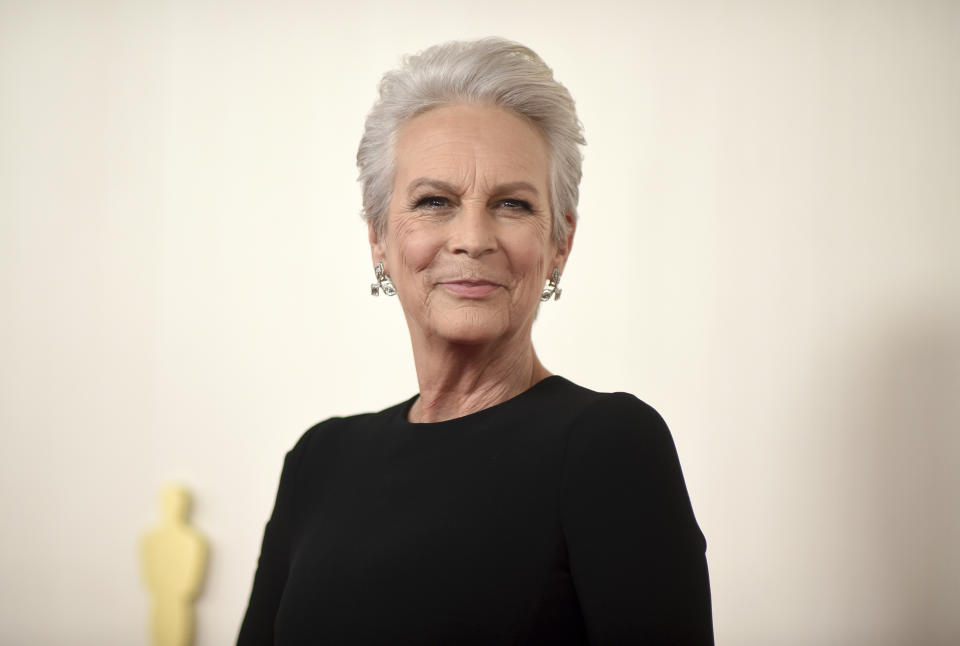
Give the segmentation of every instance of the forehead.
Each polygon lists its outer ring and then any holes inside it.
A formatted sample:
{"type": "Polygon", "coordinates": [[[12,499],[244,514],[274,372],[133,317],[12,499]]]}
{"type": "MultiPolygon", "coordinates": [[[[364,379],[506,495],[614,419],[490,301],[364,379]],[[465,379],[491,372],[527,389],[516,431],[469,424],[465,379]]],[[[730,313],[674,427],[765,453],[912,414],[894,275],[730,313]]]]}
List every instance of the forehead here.
{"type": "Polygon", "coordinates": [[[546,188],[549,164],[549,148],[542,134],[520,116],[499,107],[473,104],[456,104],[432,109],[407,121],[398,132],[395,149],[396,161],[396,187],[405,187],[411,180],[426,177],[457,183],[471,183],[475,181],[483,185],[522,181],[546,188]]]}

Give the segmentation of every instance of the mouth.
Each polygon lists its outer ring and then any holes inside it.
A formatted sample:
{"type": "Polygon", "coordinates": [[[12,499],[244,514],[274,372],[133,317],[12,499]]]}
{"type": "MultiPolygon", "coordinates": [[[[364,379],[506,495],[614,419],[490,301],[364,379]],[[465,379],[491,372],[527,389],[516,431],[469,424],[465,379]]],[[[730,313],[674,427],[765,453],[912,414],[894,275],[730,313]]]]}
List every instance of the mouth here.
{"type": "Polygon", "coordinates": [[[497,283],[481,280],[457,280],[440,282],[439,285],[449,292],[461,297],[468,298],[481,298],[486,296],[499,287],[497,283]]]}

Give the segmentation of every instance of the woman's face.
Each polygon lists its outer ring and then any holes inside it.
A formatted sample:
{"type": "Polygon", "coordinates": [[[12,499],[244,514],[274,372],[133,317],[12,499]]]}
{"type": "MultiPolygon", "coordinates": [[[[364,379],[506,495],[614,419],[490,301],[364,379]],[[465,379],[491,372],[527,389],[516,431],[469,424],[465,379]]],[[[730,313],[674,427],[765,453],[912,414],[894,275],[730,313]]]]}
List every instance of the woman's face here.
{"type": "Polygon", "coordinates": [[[573,220],[568,216],[571,232],[562,248],[553,242],[548,186],[549,152],[544,136],[521,118],[500,108],[471,104],[457,104],[432,109],[409,120],[399,131],[395,147],[396,172],[384,236],[378,239],[371,227],[370,238],[374,264],[381,259],[396,288],[414,340],[478,344],[522,339],[530,330],[544,283],[556,266],[562,272],[573,234],[573,220]]]}

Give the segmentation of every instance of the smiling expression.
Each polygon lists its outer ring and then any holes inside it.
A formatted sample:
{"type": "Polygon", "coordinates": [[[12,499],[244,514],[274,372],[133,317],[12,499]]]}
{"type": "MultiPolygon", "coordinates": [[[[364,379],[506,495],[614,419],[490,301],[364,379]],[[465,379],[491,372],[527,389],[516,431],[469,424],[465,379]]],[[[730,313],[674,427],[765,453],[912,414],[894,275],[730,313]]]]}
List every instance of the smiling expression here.
{"type": "Polygon", "coordinates": [[[556,265],[562,271],[573,233],[572,219],[567,243],[561,248],[553,241],[549,181],[549,147],[541,133],[516,114],[496,107],[473,104],[456,104],[428,110],[404,123],[395,142],[395,175],[384,235],[378,239],[371,227],[370,238],[374,264],[381,259],[397,290],[414,341],[439,339],[454,343],[479,344],[517,339],[529,334],[544,282],[556,265]]]}

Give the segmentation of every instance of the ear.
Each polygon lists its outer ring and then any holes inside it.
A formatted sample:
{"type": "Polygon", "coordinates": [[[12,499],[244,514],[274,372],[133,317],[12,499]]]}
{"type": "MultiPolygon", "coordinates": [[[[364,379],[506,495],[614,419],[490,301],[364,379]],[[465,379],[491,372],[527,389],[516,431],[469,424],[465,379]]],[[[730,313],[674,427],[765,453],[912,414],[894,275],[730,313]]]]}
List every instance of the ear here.
{"type": "Polygon", "coordinates": [[[554,266],[557,266],[562,274],[572,248],[577,222],[572,213],[568,212],[564,215],[568,229],[565,239],[561,245],[557,247],[556,253],[554,259],[554,266]]]}
{"type": "Polygon", "coordinates": [[[372,260],[374,265],[385,258],[385,247],[382,241],[378,237],[374,227],[372,223],[368,222],[368,239],[370,244],[372,260]]]}

